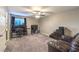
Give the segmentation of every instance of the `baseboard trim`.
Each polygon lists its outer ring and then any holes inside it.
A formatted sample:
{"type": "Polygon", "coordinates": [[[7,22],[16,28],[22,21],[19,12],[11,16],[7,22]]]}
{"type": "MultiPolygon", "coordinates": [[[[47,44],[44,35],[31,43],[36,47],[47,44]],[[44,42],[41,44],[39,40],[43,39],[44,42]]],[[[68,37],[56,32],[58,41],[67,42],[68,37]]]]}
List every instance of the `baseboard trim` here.
{"type": "Polygon", "coordinates": [[[49,35],[45,33],[41,33],[41,34],[49,37],[49,35]]]}

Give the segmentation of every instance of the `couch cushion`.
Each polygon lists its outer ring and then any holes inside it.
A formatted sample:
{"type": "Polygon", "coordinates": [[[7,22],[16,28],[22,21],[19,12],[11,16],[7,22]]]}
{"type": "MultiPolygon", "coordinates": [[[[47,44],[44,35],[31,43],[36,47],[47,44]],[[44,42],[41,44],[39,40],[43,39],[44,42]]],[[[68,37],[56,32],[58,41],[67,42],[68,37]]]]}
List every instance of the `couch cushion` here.
{"type": "Polygon", "coordinates": [[[70,44],[67,42],[60,40],[55,41],[57,40],[49,42],[49,45],[61,51],[61,52],[65,52],[69,51],[70,47],[70,44]]]}
{"type": "Polygon", "coordinates": [[[62,40],[67,41],[65,42],[71,43],[73,39],[73,37],[67,36],[62,36],[62,40]]]}
{"type": "Polygon", "coordinates": [[[61,34],[56,32],[53,33],[49,35],[49,37],[53,38],[57,40],[61,39],[61,34]]]}

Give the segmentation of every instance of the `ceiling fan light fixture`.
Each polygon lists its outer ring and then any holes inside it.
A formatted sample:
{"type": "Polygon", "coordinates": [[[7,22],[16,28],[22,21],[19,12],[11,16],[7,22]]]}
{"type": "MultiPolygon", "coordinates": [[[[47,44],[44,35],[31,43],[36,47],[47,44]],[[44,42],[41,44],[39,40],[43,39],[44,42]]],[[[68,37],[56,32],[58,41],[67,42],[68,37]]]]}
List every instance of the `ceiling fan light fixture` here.
{"type": "Polygon", "coordinates": [[[35,14],[38,12],[34,11],[31,13],[35,14]]]}
{"type": "Polygon", "coordinates": [[[41,13],[42,15],[46,15],[46,13],[44,12],[41,13]]]}
{"type": "Polygon", "coordinates": [[[40,15],[36,15],[35,18],[38,19],[40,18],[40,15]]]}

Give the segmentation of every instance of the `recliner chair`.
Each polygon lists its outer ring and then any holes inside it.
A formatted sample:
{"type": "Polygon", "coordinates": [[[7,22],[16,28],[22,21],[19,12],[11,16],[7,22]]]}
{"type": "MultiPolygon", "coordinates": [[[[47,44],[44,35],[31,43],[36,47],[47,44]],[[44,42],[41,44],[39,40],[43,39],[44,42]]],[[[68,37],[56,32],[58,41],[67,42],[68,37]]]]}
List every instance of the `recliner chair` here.
{"type": "MultiPolygon", "coordinates": [[[[79,33],[78,33],[72,38],[74,39],[70,39],[73,41],[69,42],[62,40],[55,40],[48,42],[48,48],[49,52],[79,52],[79,33]]],[[[65,39],[66,39],[66,38],[65,37],[65,39]]]]}

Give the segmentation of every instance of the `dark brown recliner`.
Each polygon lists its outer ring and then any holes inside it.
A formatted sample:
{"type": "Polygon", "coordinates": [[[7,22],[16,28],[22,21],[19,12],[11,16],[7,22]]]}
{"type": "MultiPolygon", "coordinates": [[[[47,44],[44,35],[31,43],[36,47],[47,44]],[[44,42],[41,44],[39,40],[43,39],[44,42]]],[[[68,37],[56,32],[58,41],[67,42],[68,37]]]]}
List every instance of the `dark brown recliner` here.
{"type": "Polygon", "coordinates": [[[67,30],[63,31],[66,32],[66,35],[65,34],[63,35],[62,30],[61,29],[58,29],[56,31],[49,35],[49,37],[53,38],[54,39],[53,41],[48,42],[48,48],[50,52],[55,51],[55,52],[59,52],[60,50],[61,52],[78,52],[79,51],[79,33],[76,34],[74,37],[73,37],[70,35],[71,34],[71,31],[66,28],[67,30]],[[70,34],[67,33],[70,33],[70,34]],[[54,41],[54,40],[56,40],[54,41]],[[68,35],[67,34],[68,34],[68,35]],[[50,43],[51,42],[51,43],[50,43]],[[66,47],[65,46],[66,46],[66,47]],[[61,47],[62,47],[62,48],[61,47]],[[61,48],[61,49],[60,48],[61,48]],[[56,50],[55,50],[56,49],[56,50]]]}
{"type": "Polygon", "coordinates": [[[78,33],[71,39],[69,39],[65,37],[65,38],[65,40],[53,40],[53,41],[48,42],[48,45],[49,49],[48,47],[49,52],[79,52],[79,33],[78,33]],[[64,41],[66,40],[72,40],[68,42],[66,41],[64,41]]]}
{"type": "Polygon", "coordinates": [[[70,44],[67,42],[60,40],[56,40],[54,41],[55,40],[48,42],[48,51],[51,52],[68,52],[70,48],[70,44]]]}
{"type": "Polygon", "coordinates": [[[70,52],[79,52],[79,33],[77,33],[74,37],[74,39],[71,44],[70,52]]]}

